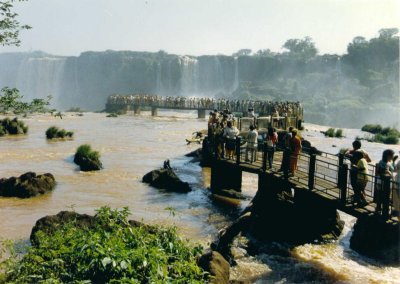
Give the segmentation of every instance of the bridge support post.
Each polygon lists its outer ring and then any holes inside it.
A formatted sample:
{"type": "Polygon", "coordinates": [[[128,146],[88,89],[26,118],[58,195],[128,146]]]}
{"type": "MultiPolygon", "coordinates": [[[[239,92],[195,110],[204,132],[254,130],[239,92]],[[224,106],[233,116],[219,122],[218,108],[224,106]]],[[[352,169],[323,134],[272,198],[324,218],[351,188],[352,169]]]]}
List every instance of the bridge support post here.
{"type": "Polygon", "coordinates": [[[340,190],[340,201],[343,206],[346,204],[347,196],[347,192],[348,174],[348,165],[346,164],[341,164],[343,165],[339,167],[338,182],[338,186],[340,190]]]}
{"type": "Polygon", "coordinates": [[[151,110],[151,115],[153,116],[157,116],[158,114],[158,109],[156,107],[152,107],[151,110]]]}
{"type": "Polygon", "coordinates": [[[309,190],[313,190],[314,188],[315,183],[315,179],[316,161],[316,154],[311,154],[310,157],[309,165],[309,169],[308,184],[309,190]]]}
{"type": "Polygon", "coordinates": [[[206,116],[206,110],[204,109],[198,109],[198,118],[200,119],[204,119],[206,116]]]}
{"type": "Polygon", "coordinates": [[[136,115],[140,115],[140,106],[136,105],[134,105],[134,114],[136,115]]]}
{"type": "Polygon", "coordinates": [[[389,220],[390,206],[391,181],[390,176],[384,176],[382,179],[382,192],[380,193],[381,195],[382,201],[382,218],[385,220],[389,220]]]}
{"type": "Polygon", "coordinates": [[[267,168],[267,144],[265,141],[262,146],[263,151],[262,162],[262,171],[265,172],[267,168]]]}
{"type": "Polygon", "coordinates": [[[242,177],[242,172],[240,168],[234,164],[226,163],[228,162],[223,162],[215,161],[211,168],[211,183],[210,187],[213,192],[217,192],[224,189],[232,189],[236,191],[241,192],[242,177]]]}

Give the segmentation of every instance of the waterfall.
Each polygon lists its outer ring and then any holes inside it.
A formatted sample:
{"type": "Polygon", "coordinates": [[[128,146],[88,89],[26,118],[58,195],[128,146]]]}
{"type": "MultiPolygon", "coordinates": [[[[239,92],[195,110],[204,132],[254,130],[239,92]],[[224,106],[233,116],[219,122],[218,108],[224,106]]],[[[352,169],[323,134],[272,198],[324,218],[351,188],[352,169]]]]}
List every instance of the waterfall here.
{"type": "Polygon", "coordinates": [[[183,56],[181,57],[180,58],[180,62],[182,70],[180,81],[181,90],[181,94],[184,95],[195,95],[198,91],[198,64],[197,59],[187,56],[183,56]]]}
{"type": "Polygon", "coordinates": [[[59,108],[59,99],[61,95],[64,71],[64,67],[66,59],[61,57],[26,57],[20,64],[18,70],[16,82],[16,86],[24,97],[25,100],[31,100],[35,98],[45,98],[49,95],[53,96],[52,105],[59,108]]]}

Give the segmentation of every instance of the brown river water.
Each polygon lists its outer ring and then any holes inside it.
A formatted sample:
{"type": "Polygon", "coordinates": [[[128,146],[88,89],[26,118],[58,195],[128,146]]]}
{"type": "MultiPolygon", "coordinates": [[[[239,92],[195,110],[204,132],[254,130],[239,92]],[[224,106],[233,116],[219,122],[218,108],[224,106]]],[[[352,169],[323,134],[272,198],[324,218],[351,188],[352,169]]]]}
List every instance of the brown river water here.
{"type": "MultiPolygon", "coordinates": [[[[191,112],[159,111],[159,117],[154,118],[145,113],[140,116],[127,115],[114,118],[106,118],[104,114],[86,113],[81,117],[68,113],[63,119],[46,116],[34,116],[23,119],[29,125],[29,133],[25,136],[0,138],[0,177],[16,176],[28,171],[34,171],[38,173],[51,172],[56,177],[57,187],[53,193],[30,199],[0,198],[0,239],[27,240],[36,220],[44,216],[73,208],[76,212],[93,214],[95,209],[101,206],[108,205],[114,208],[128,206],[132,213],[132,218],[154,224],[176,225],[183,236],[207,246],[216,236],[218,231],[234,219],[249,201],[243,201],[238,208],[230,208],[222,207],[210,199],[208,190],[209,182],[209,171],[191,163],[185,154],[198,148],[200,145],[186,145],[184,139],[190,137],[192,132],[205,128],[206,120],[196,118],[197,113],[191,112]],[[172,166],[183,180],[189,182],[194,190],[187,194],[168,193],[149,187],[141,182],[142,175],[160,166],[165,159],[170,159],[172,166]],[[87,142],[101,153],[104,170],[90,173],[80,172],[72,161],[74,152],[78,146],[87,142]],[[52,124],[75,132],[74,140],[51,142],[46,141],[44,133],[52,124]],[[173,217],[167,207],[173,207],[176,213],[173,217]]],[[[243,280],[260,283],[400,283],[400,268],[382,266],[369,259],[360,256],[349,248],[349,243],[352,227],[355,221],[353,217],[340,213],[346,224],[340,240],[334,243],[322,245],[309,244],[290,249],[290,256],[274,253],[249,256],[240,248],[242,240],[238,240],[237,255],[242,255],[238,260],[238,265],[232,269],[231,280],[243,280]]],[[[328,129],[322,126],[306,124],[306,130],[301,134],[320,150],[336,153],[343,147],[349,147],[355,136],[364,136],[359,130],[344,129],[345,139],[327,139],[318,131],[328,129]]],[[[250,174],[243,174],[243,192],[249,199],[255,194],[257,187],[257,177],[250,174]]],[[[374,143],[362,142],[374,161],[378,161],[382,152],[387,146],[374,143]]],[[[279,251],[280,244],[271,244],[275,251],[279,251]]],[[[390,147],[399,152],[400,145],[390,147]]]]}

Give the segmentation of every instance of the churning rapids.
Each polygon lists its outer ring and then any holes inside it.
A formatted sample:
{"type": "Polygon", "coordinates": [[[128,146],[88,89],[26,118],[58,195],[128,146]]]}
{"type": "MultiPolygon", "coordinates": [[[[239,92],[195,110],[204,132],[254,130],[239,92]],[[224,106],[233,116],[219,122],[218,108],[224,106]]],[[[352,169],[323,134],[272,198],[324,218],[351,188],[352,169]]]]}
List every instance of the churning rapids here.
{"type": "MultiPolygon", "coordinates": [[[[195,113],[167,112],[160,112],[161,116],[156,118],[148,116],[121,116],[117,118],[106,118],[104,114],[85,113],[83,117],[76,116],[69,114],[62,119],[46,116],[35,116],[24,119],[29,126],[29,134],[25,136],[0,138],[0,177],[10,177],[29,171],[54,173],[57,181],[57,187],[53,193],[30,199],[0,198],[0,239],[27,239],[36,220],[46,215],[55,214],[61,210],[73,209],[81,213],[93,213],[94,209],[104,205],[115,207],[128,206],[132,212],[132,219],[141,220],[150,223],[177,225],[184,236],[201,243],[207,246],[215,237],[219,229],[229,223],[249,201],[243,201],[239,208],[233,209],[222,208],[210,199],[207,189],[209,185],[209,171],[192,162],[183,155],[196,149],[198,145],[187,146],[184,141],[194,131],[205,128],[205,120],[196,119],[195,113]],[[141,177],[149,171],[161,166],[163,161],[167,158],[171,159],[171,163],[181,178],[191,184],[194,190],[188,194],[166,193],[141,183],[141,177]],[[101,152],[104,170],[90,173],[79,172],[76,165],[72,162],[75,149],[83,143],[88,143],[101,152]],[[44,136],[46,129],[53,124],[75,132],[75,140],[62,142],[47,142],[44,136]],[[168,211],[167,207],[175,208],[175,217],[168,211]]],[[[253,256],[243,255],[231,272],[231,280],[248,280],[259,283],[305,283],[309,282],[320,283],[400,283],[400,268],[384,267],[352,251],[349,247],[349,240],[355,219],[345,214],[341,214],[346,225],[340,240],[336,243],[321,245],[307,244],[291,250],[289,256],[278,253],[253,256]]],[[[302,135],[321,150],[336,153],[343,147],[348,147],[356,135],[364,135],[358,130],[344,129],[346,139],[327,139],[318,131],[327,129],[321,126],[306,124],[306,130],[302,135]]],[[[250,199],[256,192],[257,177],[249,174],[243,176],[243,192],[250,199]]],[[[378,160],[385,145],[364,142],[364,148],[368,150],[374,161],[378,160]]],[[[390,147],[399,152],[400,146],[390,147]]],[[[242,250],[238,247],[236,252],[240,255],[242,250]]]]}

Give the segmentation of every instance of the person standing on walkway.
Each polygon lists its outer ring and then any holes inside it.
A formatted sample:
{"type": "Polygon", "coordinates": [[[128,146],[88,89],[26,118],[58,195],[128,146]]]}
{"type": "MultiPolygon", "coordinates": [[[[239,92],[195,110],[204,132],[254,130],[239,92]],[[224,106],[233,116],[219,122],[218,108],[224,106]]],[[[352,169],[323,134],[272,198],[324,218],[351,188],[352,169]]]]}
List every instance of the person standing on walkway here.
{"type": "Polygon", "coordinates": [[[390,188],[390,186],[385,186],[384,181],[389,181],[393,178],[394,168],[394,163],[398,157],[394,155],[394,150],[388,149],[383,152],[382,157],[376,168],[376,173],[377,177],[376,186],[375,196],[376,200],[376,209],[375,213],[380,215],[384,213],[387,214],[387,212],[383,212],[388,209],[383,208],[389,204],[383,204],[387,202],[387,197],[390,196],[390,192],[387,192],[386,188],[390,188]]]}
{"type": "Polygon", "coordinates": [[[272,127],[271,125],[270,127],[269,125],[267,134],[265,138],[266,144],[266,148],[267,146],[266,152],[268,164],[270,169],[272,168],[273,159],[276,146],[278,140],[278,136],[277,134],[272,127]]]}
{"type": "Polygon", "coordinates": [[[297,169],[298,157],[300,153],[302,148],[301,143],[301,139],[299,136],[297,129],[293,129],[292,132],[292,136],[290,148],[291,149],[290,160],[290,173],[293,177],[295,173],[295,172],[297,169]]]}
{"type": "Polygon", "coordinates": [[[226,147],[225,145],[226,153],[226,157],[229,159],[233,159],[234,154],[236,146],[236,138],[239,133],[239,131],[234,125],[233,127],[232,121],[227,121],[227,125],[224,129],[223,136],[226,140],[226,147]]]}
{"type": "Polygon", "coordinates": [[[245,160],[248,162],[252,163],[256,161],[257,157],[257,149],[258,145],[257,141],[258,137],[258,133],[254,125],[250,125],[250,130],[248,134],[247,135],[246,141],[247,141],[246,151],[246,155],[245,160]],[[248,154],[250,151],[250,158],[249,160],[248,154]]]}

